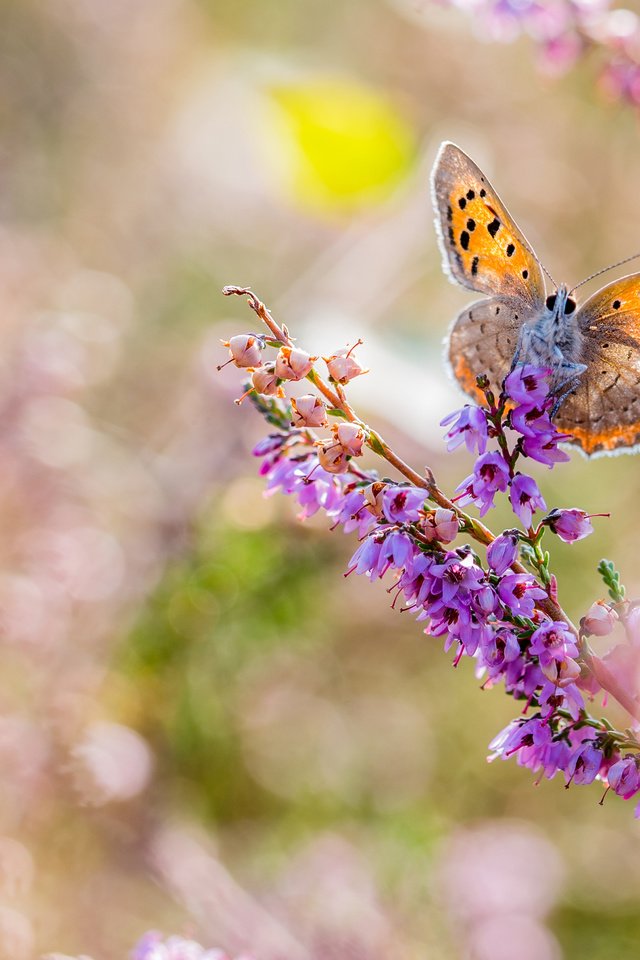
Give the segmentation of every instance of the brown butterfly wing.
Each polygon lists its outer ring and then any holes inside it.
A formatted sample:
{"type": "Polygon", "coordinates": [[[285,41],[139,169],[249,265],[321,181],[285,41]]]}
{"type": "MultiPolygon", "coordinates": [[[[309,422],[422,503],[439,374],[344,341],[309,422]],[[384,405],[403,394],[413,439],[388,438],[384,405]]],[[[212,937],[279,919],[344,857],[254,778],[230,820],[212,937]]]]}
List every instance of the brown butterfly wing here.
{"type": "Polygon", "coordinates": [[[450,331],[448,339],[448,358],[452,372],[462,388],[473,400],[481,404],[485,402],[484,394],[477,387],[476,381],[477,375],[484,374],[489,378],[491,387],[496,397],[500,391],[502,382],[510,371],[522,321],[522,302],[519,298],[503,297],[495,297],[475,302],[460,313],[450,331]]]}
{"type": "Polygon", "coordinates": [[[607,285],[593,295],[578,311],[577,320],[583,338],[582,361],[588,365],[576,390],[563,404],[555,418],[557,428],[571,434],[574,442],[588,455],[622,452],[640,443],[640,274],[633,274],[607,285]]]}
{"type": "Polygon", "coordinates": [[[526,240],[488,180],[472,160],[457,145],[447,142],[441,146],[432,175],[432,185],[437,231],[443,257],[443,267],[455,281],[466,287],[486,294],[518,296],[538,310],[542,305],[545,294],[544,278],[539,264],[526,240]]]}

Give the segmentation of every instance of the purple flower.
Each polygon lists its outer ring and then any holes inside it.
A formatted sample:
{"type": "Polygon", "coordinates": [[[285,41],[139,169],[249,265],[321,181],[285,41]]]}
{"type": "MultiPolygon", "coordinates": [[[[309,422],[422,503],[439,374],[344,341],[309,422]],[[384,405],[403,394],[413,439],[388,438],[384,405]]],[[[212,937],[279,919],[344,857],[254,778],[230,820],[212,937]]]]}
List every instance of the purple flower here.
{"type": "Polygon", "coordinates": [[[449,453],[457,448],[464,442],[469,452],[477,451],[478,454],[482,454],[486,451],[487,435],[487,422],[485,412],[477,406],[465,405],[462,409],[451,413],[441,421],[441,426],[450,426],[445,436],[449,453]]]}
{"type": "Polygon", "coordinates": [[[395,530],[386,536],[380,552],[378,564],[378,575],[382,577],[391,566],[400,569],[410,569],[413,556],[417,549],[409,536],[402,532],[395,530]]]}
{"type": "Polygon", "coordinates": [[[476,462],[473,473],[458,486],[456,492],[460,494],[456,498],[463,506],[474,501],[480,508],[480,516],[484,515],[494,504],[494,497],[497,492],[506,491],[509,481],[509,468],[500,454],[495,451],[482,455],[476,462]]]}
{"type": "Polygon", "coordinates": [[[490,567],[498,576],[502,576],[517,560],[518,556],[518,539],[517,534],[507,531],[498,536],[487,548],[487,561],[490,567]]]}
{"type": "Polygon", "coordinates": [[[524,405],[520,405],[513,409],[510,414],[510,421],[512,429],[524,436],[532,437],[539,436],[542,434],[551,435],[556,432],[552,424],[548,413],[546,410],[535,407],[531,407],[524,405]]]}
{"type": "Polygon", "coordinates": [[[518,473],[510,483],[510,499],[514,513],[527,529],[532,525],[533,513],[536,509],[546,509],[546,504],[535,481],[531,477],[518,473]]]}
{"type": "Polygon", "coordinates": [[[356,530],[359,539],[369,533],[376,524],[376,519],[367,506],[367,502],[361,489],[357,489],[346,495],[341,504],[337,515],[337,523],[342,524],[345,534],[356,530]]]}
{"type": "Polygon", "coordinates": [[[608,770],[607,779],[609,785],[614,792],[625,800],[630,798],[640,790],[640,773],[638,763],[638,755],[628,755],[618,761],[608,770]]]}
{"type": "Polygon", "coordinates": [[[532,436],[525,436],[522,441],[522,450],[524,455],[551,468],[556,463],[569,461],[570,457],[566,452],[558,448],[558,443],[570,438],[566,435],[555,433],[553,434],[544,434],[532,436]]]}
{"type": "Polygon", "coordinates": [[[572,755],[565,772],[567,783],[572,782],[579,784],[589,784],[594,781],[600,770],[603,760],[603,752],[595,746],[591,740],[586,740],[572,755]]]}
{"type": "Polygon", "coordinates": [[[431,576],[442,581],[442,599],[444,603],[449,603],[462,590],[478,590],[481,585],[480,581],[484,579],[484,572],[475,564],[472,556],[468,555],[461,559],[457,554],[450,554],[442,564],[434,564],[430,569],[431,576]]]}
{"type": "Polygon", "coordinates": [[[280,449],[286,443],[289,438],[289,434],[281,434],[277,433],[266,436],[255,445],[252,451],[253,456],[261,457],[280,449]]]}
{"type": "Polygon", "coordinates": [[[552,371],[548,368],[538,368],[529,364],[518,364],[506,378],[504,386],[506,394],[517,404],[522,404],[528,407],[539,407],[549,395],[549,381],[552,371]]]}
{"type": "Polygon", "coordinates": [[[497,589],[500,598],[504,604],[512,613],[528,617],[533,615],[535,607],[535,600],[546,598],[547,594],[530,575],[513,573],[502,577],[497,589]]]}
{"type": "Polygon", "coordinates": [[[593,532],[593,527],[590,521],[590,515],[576,507],[567,509],[554,509],[544,521],[556,535],[565,542],[572,543],[585,538],[593,532]]]}
{"type": "Polygon", "coordinates": [[[347,575],[354,571],[357,575],[368,574],[372,580],[379,579],[378,569],[383,540],[377,534],[366,538],[358,547],[349,562],[347,570],[347,575]]]}
{"type": "Polygon", "coordinates": [[[383,510],[390,523],[413,522],[419,519],[419,512],[424,505],[427,493],[423,490],[415,486],[388,485],[383,492],[383,510]]]}
{"type": "Polygon", "coordinates": [[[479,659],[482,665],[487,668],[490,677],[493,678],[502,673],[506,665],[515,661],[520,656],[520,645],[514,632],[510,628],[501,627],[487,633],[481,645],[481,653],[479,659]]]}
{"type": "Polygon", "coordinates": [[[560,662],[565,660],[569,657],[574,658],[578,656],[578,649],[574,637],[565,622],[547,621],[537,628],[532,635],[529,648],[530,652],[538,657],[542,666],[546,666],[554,660],[560,662]]]}

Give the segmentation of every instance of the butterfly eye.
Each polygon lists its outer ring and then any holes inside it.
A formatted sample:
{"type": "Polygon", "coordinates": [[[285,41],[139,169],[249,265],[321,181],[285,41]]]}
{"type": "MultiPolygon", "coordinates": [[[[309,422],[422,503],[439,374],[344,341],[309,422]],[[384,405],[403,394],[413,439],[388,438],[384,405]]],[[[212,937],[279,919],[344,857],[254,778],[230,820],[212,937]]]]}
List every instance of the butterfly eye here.
{"type": "Polygon", "coordinates": [[[566,316],[574,312],[576,308],[576,302],[571,298],[567,298],[565,305],[564,312],[566,316]]]}
{"type": "Polygon", "coordinates": [[[553,294],[548,296],[546,300],[546,306],[549,311],[553,310],[555,306],[557,295],[553,294]]]}

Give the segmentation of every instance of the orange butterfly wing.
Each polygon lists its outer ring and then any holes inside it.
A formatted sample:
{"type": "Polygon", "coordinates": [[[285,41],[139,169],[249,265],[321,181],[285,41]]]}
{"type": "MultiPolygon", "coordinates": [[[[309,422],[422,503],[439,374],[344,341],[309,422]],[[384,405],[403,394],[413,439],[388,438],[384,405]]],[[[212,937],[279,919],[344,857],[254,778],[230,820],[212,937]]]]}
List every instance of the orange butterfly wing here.
{"type": "Polygon", "coordinates": [[[555,419],[558,429],[568,431],[587,455],[621,452],[640,443],[640,274],[632,274],[605,286],[588,299],[578,310],[577,320],[583,339],[581,360],[588,365],[574,393],[564,402],[555,419]]]}
{"type": "Polygon", "coordinates": [[[433,169],[432,180],[433,199],[436,212],[436,227],[443,256],[443,267],[455,281],[466,287],[487,294],[519,297],[532,308],[541,309],[545,295],[545,286],[541,267],[531,248],[490,183],[474,162],[456,145],[446,141],[441,147],[433,169]]]}

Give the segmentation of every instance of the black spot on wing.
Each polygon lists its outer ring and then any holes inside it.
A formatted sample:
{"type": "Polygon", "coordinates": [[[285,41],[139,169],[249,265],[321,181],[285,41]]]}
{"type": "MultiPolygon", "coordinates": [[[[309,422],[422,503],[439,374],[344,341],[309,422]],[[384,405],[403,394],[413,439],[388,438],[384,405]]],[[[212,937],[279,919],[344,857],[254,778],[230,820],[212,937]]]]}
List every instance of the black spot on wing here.
{"type": "Polygon", "coordinates": [[[494,239],[501,225],[500,220],[496,217],[487,225],[487,229],[490,234],[494,239]]]}
{"type": "Polygon", "coordinates": [[[452,221],[453,213],[453,211],[451,205],[447,205],[447,219],[450,223],[452,221]]]}
{"type": "Polygon", "coordinates": [[[486,191],[483,187],[480,191],[480,197],[483,198],[486,196],[486,191]]]}
{"type": "Polygon", "coordinates": [[[475,197],[475,192],[473,189],[469,189],[466,195],[467,199],[470,201],[474,199],[475,197]]]}
{"type": "Polygon", "coordinates": [[[473,218],[469,218],[466,225],[469,232],[473,232],[474,231],[476,227],[476,223],[474,219],[473,218]]]}
{"type": "Polygon", "coordinates": [[[523,269],[525,270],[522,270],[522,275],[523,279],[527,279],[529,275],[529,273],[527,269],[523,269]]]}
{"type": "Polygon", "coordinates": [[[472,261],[471,270],[472,275],[476,275],[478,269],[479,257],[475,255],[472,261]]]}
{"type": "Polygon", "coordinates": [[[459,198],[458,202],[459,208],[463,210],[466,206],[467,201],[465,197],[460,197],[462,198],[459,198]]]}
{"type": "Polygon", "coordinates": [[[469,246],[470,236],[466,230],[461,232],[460,239],[460,244],[465,251],[468,250],[469,246]]]}
{"type": "Polygon", "coordinates": [[[506,249],[506,253],[507,257],[511,257],[514,254],[515,250],[515,246],[513,243],[509,243],[506,249]]]}
{"type": "Polygon", "coordinates": [[[621,306],[621,301],[617,299],[618,300],[613,301],[612,306],[614,310],[618,310],[621,306]]]}

